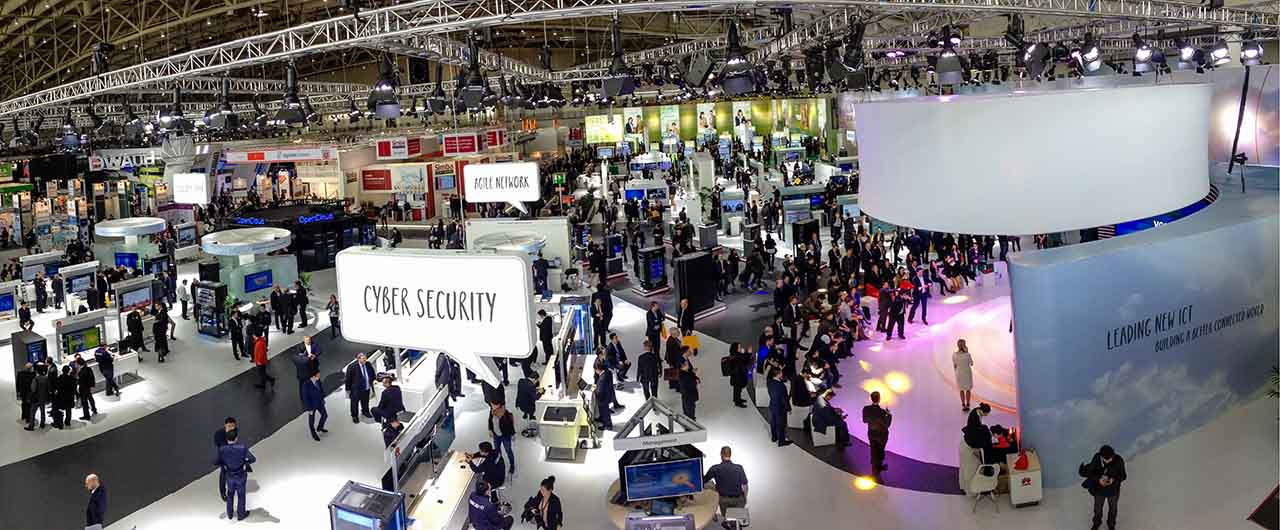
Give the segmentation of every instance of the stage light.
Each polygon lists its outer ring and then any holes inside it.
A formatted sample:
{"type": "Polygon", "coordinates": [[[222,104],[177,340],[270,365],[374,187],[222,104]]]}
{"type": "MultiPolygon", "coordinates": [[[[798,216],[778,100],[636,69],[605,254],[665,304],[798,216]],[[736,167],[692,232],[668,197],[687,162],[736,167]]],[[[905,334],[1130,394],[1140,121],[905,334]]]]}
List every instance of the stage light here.
{"type": "Polygon", "coordinates": [[[969,297],[965,295],[953,295],[943,299],[942,303],[945,305],[951,305],[963,303],[968,300],[969,297]]]}
{"type": "MultiPolygon", "coordinates": [[[[560,87],[548,81],[542,83],[539,92],[539,106],[544,107],[562,108],[567,102],[560,87]]],[[[541,51],[541,60],[543,68],[549,73],[554,72],[551,60],[551,49],[545,45],[541,51]]]]}
{"type": "Polygon", "coordinates": [[[281,105],[273,120],[275,124],[286,126],[304,124],[306,119],[298,93],[297,71],[293,59],[286,64],[286,86],[281,105]]]}
{"type": "Polygon", "coordinates": [[[1214,67],[1226,64],[1231,61],[1230,52],[1227,44],[1223,39],[1218,39],[1209,51],[1209,56],[1211,59],[1211,63],[1214,67]]]}
{"type": "Polygon", "coordinates": [[[910,378],[904,373],[895,371],[885,375],[884,380],[887,386],[896,393],[900,395],[906,393],[911,389],[912,385],[910,378]]]}
{"type": "Polygon", "coordinates": [[[443,63],[436,62],[436,86],[426,100],[426,105],[432,114],[439,115],[443,114],[447,108],[449,100],[444,91],[442,83],[444,79],[443,72],[443,63]]]}
{"type": "Polygon", "coordinates": [[[892,406],[896,403],[897,395],[886,383],[878,379],[866,379],[862,382],[861,387],[866,393],[879,392],[881,396],[881,405],[888,407],[892,406]]]}
{"type": "Polygon", "coordinates": [[[874,478],[869,477],[859,476],[854,479],[854,487],[860,491],[869,491],[875,489],[878,485],[874,478]]]}
{"type": "Polygon", "coordinates": [[[221,84],[221,91],[219,95],[216,111],[210,119],[210,126],[217,129],[228,132],[237,130],[240,126],[240,116],[234,112],[230,102],[230,79],[223,77],[221,84]]]}
{"type": "Polygon", "coordinates": [[[1252,32],[1248,32],[1243,35],[1244,41],[1240,47],[1241,63],[1246,66],[1256,66],[1262,64],[1263,49],[1260,43],[1252,32]]]}
{"type": "Polygon", "coordinates": [[[623,48],[619,23],[616,14],[612,23],[612,38],[613,58],[607,74],[601,85],[601,96],[608,98],[612,98],[633,93],[636,88],[636,80],[632,71],[625,63],[623,56],[623,48]]]}
{"type": "Polygon", "coordinates": [[[872,368],[871,364],[864,360],[859,360],[858,363],[860,368],[865,372],[869,373],[872,368]]]}
{"type": "Polygon", "coordinates": [[[76,151],[80,149],[80,137],[71,113],[71,108],[66,107],[62,130],[61,146],[65,152],[76,151]]]}
{"type": "Polygon", "coordinates": [[[322,119],[322,115],[317,112],[312,105],[309,96],[303,100],[303,112],[306,122],[311,123],[320,123],[322,119]]]}
{"type": "Polygon", "coordinates": [[[954,85],[963,83],[965,66],[963,61],[954,48],[961,42],[961,36],[948,25],[944,27],[941,33],[934,36],[932,40],[935,47],[942,48],[937,58],[932,58],[928,61],[936,73],[938,85],[954,85]]]}
{"type": "Polygon", "coordinates": [[[400,116],[400,106],[397,93],[399,86],[398,76],[389,55],[384,54],[381,61],[380,70],[380,75],[369,94],[367,108],[378,117],[384,119],[393,119],[400,116]]]}
{"type": "Polygon", "coordinates": [[[726,63],[720,73],[719,78],[720,85],[726,95],[730,97],[736,97],[751,94],[756,91],[756,79],[755,68],[746,58],[740,45],[737,24],[731,20],[728,25],[726,56],[726,63]]]}
{"type": "Polygon", "coordinates": [[[482,106],[488,87],[479,63],[479,35],[473,33],[468,36],[469,54],[469,68],[461,77],[462,81],[458,85],[458,97],[465,108],[472,111],[477,110],[482,106]]]}
{"type": "Polygon", "coordinates": [[[1156,51],[1143,39],[1135,32],[1131,38],[1135,48],[1134,61],[1134,76],[1140,76],[1142,72],[1146,72],[1153,69],[1152,60],[1156,51]]]}
{"type": "Polygon", "coordinates": [[[358,123],[364,114],[354,103],[353,99],[349,96],[349,108],[347,114],[349,124],[354,124],[358,123]]]}
{"type": "Polygon", "coordinates": [[[1091,34],[1086,34],[1083,43],[1077,48],[1071,50],[1070,55],[1078,72],[1082,75],[1097,72],[1102,65],[1102,55],[1100,49],[1091,34]]]}
{"type": "Polygon", "coordinates": [[[180,87],[174,87],[172,105],[169,109],[159,111],[157,116],[161,132],[166,133],[171,131],[178,132],[186,132],[193,129],[191,122],[185,119],[181,101],[182,96],[180,87]]]}
{"type": "Polygon", "coordinates": [[[864,52],[863,41],[866,24],[861,20],[856,20],[852,25],[844,43],[844,52],[842,56],[842,62],[845,68],[850,72],[856,72],[862,69],[864,62],[864,52]]]}

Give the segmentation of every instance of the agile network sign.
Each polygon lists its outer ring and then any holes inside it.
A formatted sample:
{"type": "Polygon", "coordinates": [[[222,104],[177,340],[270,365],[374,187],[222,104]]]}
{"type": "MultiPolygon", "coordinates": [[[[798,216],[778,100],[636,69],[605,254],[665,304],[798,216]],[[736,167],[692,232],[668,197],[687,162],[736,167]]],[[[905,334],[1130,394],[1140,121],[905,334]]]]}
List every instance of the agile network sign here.
{"type": "Polygon", "coordinates": [[[534,346],[532,292],[530,266],[525,258],[515,255],[480,255],[454,251],[437,251],[414,249],[379,249],[353,247],[342,251],[336,257],[337,276],[341,315],[345,337],[351,341],[390,347],[441,350],[491,384],[498,385],[499,379],[491,357],[525,358],[534,346]]]}
{"type": "Polygon", "coordinates": [[[540,184],[538,164],[533,162],[509,162],[488,164],[469,164],[463,167],[464,187],[464,196],[468,202],[507,202],[522,212],[528,212],[522,202],[537,201],[540,197],[540,184]]]}

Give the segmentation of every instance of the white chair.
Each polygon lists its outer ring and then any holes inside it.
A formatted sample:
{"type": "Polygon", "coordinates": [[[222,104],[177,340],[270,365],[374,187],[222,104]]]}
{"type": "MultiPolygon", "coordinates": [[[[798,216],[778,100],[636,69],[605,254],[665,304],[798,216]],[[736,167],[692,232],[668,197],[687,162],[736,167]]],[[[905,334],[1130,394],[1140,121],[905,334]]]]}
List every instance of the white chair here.
{"type": "Polygon", "coordinates": [[[828,426],[825,433],[818,432],[816,429],[811,429],[812,443],[814,447],[834,446],[836,442],[836,426],[828,426]]]}
{"type": "Polygon", "coordinates": [[[807,407],[793,406],[791,411],[788,414],[787,426],[790,428],[804,429],[806,421],[810,414],[812,407],[807,407]]]}
{"type": "Polygon", "coordinates": [[[764,375],[759,373],[754,373],[752,376],[755,392],[755,405],[758,407],[768,407],[770,404],[770,397],[768,392],[767,383],[768,378],[764,375]]]}
{"type": "Polygon", "coordinates": [[[997,513],[999,512],[999,508],[995,492],[998,482],[999,469],[998,465],[992,464],[984,464],[979,467],[970,482],[969,493],[975,497],[975,501],[973,507],[972,512],[976,513],[977,505],[984,497],[990,499],[995,507],[997,513]]]}

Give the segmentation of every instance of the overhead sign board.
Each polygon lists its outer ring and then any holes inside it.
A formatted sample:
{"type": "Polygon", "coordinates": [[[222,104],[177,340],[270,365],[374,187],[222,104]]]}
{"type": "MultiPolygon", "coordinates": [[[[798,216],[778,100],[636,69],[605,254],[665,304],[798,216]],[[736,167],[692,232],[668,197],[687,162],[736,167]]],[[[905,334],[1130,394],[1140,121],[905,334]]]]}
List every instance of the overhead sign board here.
{"type": "Polygon", "coordinates": [[[88,158],[90,171],[118,170],[152,165],[161,160],[159,153],[153,149],[106,149],[102,150],[95,150],[88,158]]]}
{"type": "Polygon", "coordinates": [[[422,138],[393,137],[392,138],[380,139],[375,142],[375,155],[378,160],[401,160],[416,157],[422,154],[422,138]]]}
{"type": "Polygon", "coordinates": [[[533,162],[509,162],[486,164],[467,164],[463,169],[465,197],[468,202],[508,202],[524,212],[523,202],[537,201],[540,197],[539,165],[533,162]]]}
{"type": "Polygon", "coordinates": [[[532,286],[528,259],[517,255],[479,255],[456,251],[439,251],[416,249],[375,249],[367,247],[353,247],[342,251],[336,257],[338,292],[345,338],[354,342],[394,347],[443,351],[490,383],[496,385],[500,381],[490,357],[526,358],[534,346],[532,286]]]}
{"type": "Polygon", "coordinates": [[[308,161],[337,160],[337,149],[330,147],[314,147],[308,148],[270,149],[243,151],[226,151],[224,155],[226,162],[234,164],[308,161]]]}
{"type": "Polygon", "coordinates": [[[201,173],[178,173],[173,175],[173,201],[180,204],[194,204],[203,205],[208,203],[209,197],[208,175],[201,173]]]}
{"type": "Polygon", "coordinates": [[[481,136],[476,133],[455,133],[453,134],[444,134],[442,140],[444,155],[470,154],[478,153],[483,149],[481,136]]]}

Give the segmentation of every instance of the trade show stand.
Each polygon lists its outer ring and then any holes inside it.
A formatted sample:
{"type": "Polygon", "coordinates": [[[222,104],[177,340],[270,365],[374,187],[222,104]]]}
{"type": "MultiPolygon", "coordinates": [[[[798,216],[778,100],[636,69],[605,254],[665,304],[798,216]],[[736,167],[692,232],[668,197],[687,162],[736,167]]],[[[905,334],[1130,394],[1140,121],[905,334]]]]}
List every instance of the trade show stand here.
{"type": "MultiPolygon", "coordinates": [[[[676,502],[672,515],[679,517],[692,517],[692,526],[681,525],[673,519],[656,528],[691,529],[700,530],[710,526],[718,510],[719,496],[714,489],[703,489],[701,492],[681,498],[676,502]]],[[[667,518],[660,516],[650,516],[650,502],[645,501],[626,503],[620,505],[607,501],[607,512],[611,523],[619,530],[626,530],[637,528],[637,523],[642,525],[644,520],[653,517],[667,518]],[[627,519],[640,519],[629,523],[627,519]]],[[[620,494],[621,480],[616,480],[610,485],[605,499],[613,499],[620,494]]]]}
{"type": "Polygon", "coordinates": [[[638,261],[640,270],[635,271],[638,279],[637,285],[632,288],[633,292],[644,297],[649,297],[670,291],[666,269],[666,250],[662,244],[640,249],[638,253],[639,257],[638,261]]]}
{"type": "Polygon", "coordinates": [[[153,217],[129,217],[125,218],[102,221],[94,225],[95,243],[95,255],[100,259],[105,259],[113,266],[121,266],[131,269],[146,269],[149,261],[167,257],[155,243],[142,237],[162,233],[168,224],[164,219],[153,217]]]}
{"type": "Polygon", "coordinates": [[[592,419],[585,401],[576,383],[581,379],[587,355],[571,355],[572,345],[578,332],[576,314],[582,309],[574,307],[568,314],[562,316],[562,322],[557,336],[553,338],[554,358],[546,366],[540,380],[543,389],[542,398],[537,401],[535,415],[538,420],[539,441],[543,445],[545,456],[550,459],[576,460],[577,449],[585,439],[589,445],[594,440],[592,419]],[[560,385],[556,384],[555,367],[562,359],[566,366],[567,377],[560,385]]]}
{"type": "MultiPolygon", "coordinates": [[[[255,210],[244,211],[228,220],[227,227],[233,229],[226,232],[236,232],[247,229],[261,230],[272,229],[291,234],[291,238],[283,245],[296,257],[295,270],[311,271],[334,267],[336,255],[339,251],[352,246],[377,244],[376,221],[360,216],[353,216],[346,213],[341,201],[299,201],[280,206],[255,210]]],[[[201,244],[205,252],[209,254],[209,246],[205,241],[212,235],[225,232],[216,232],[202,237],[201,244]]],[[[224,283],[230,284],[234,295],[236,286],[224,278],[224,283]]],[[[222,257],[228,254],[214,254],[222,257]]],[[[254,252],[261,255],[267,252],[254,252]]]]}
{"type": "Polygon", "coordinates": [[[17,312],[21,299],[20,293],[22,286],[22,280],[14,280],[7,282],[0,283],[0,344],[7,340],[13,332],[20,331],[20,324],[17,318],[17,312]]]}
{"type": "Polygon", "coordinates": [[[107,343],[106,328],[105,320],[111,310],[107,309],[100,309],[66,317],[54,321],[55,333],[55,341],[53,351],[56,360],[61,365],[76,354],[81,354],[88,359],[99,346],[107,343]]]}
{"type": "Polygon", "coordinates": [[[410,530],[450,530],[464,528],[468,520],[469,512],[468,497],[475,487],[476,475],[470,468],[464,454],[459,451],[450,451],[447,460],[437,476],[428,477],[424,474],[421,480],[412,480],[405,485],[405,491],[417,491],[417,494],[409,494],[409,515],[413,519],[410,530]]]}
{"type": "Polygon", "coordinates": [[[466,219],[465,224],[465,245],[468,250],[482,248],[481,241],[486,238],[501,235],[524,239],[534,238],[541,241],[541,246],[538,250],[549,263],[548,276],[548,285],[553,288],[562,284],[565,270],[574,267],[572,233],[568,217],[551,217],[527,220],[509,219],[466,219]]]}
{"type": "Polygon", "coordinates": [[[201,240],[201,247],[205,253],[219,257],[218,281],[227,287],[228,295],[238,300],[251,300],[267,296],[272,286],[290,287],[298,278],[298,260],[292,255],[268,255],[269,253],[290,248],[293,236],[289,230],[267,227],[233,229],[206,234],[201,240]]]}
{"type": "Polygon", "coordinates": [[[153,335],[150,331],[155,318],[150,311],[155,298],[154,276],[150,274],[111,284],[112,298],[117,319],[118,336],[122,338],[127,337],[126,316],[137,308],[143,311],[143,337],[144,343],[149,344],[154,341],[153,335]]]}
{"type": "Polygon", "coordinates": [[[82,299],[91,288],[96,288],[96,281],[95,276],[99,267],[98,260],[85,263],[63,267],[57,271],[64,278],[64,284],[68,298],[67,303],[68,311],[74,297],[82,299]]]}
{"type": "MultiPolygon", "coordinates": [[[[113,375],[118,387],[123,380],[123,374],[131,374],[134,378],[139,377],[139,370],[140,364],[138,354],[134,352],[121,353],[117,350],[108,348],[113,357],[113,375]]],[[[86,362],[86,366],[92,369],[95,379],[96,390],[105,392],[105,376],[98,367],[98,362],[92,352],[83,353],[82,357],[86,362]]]]}

